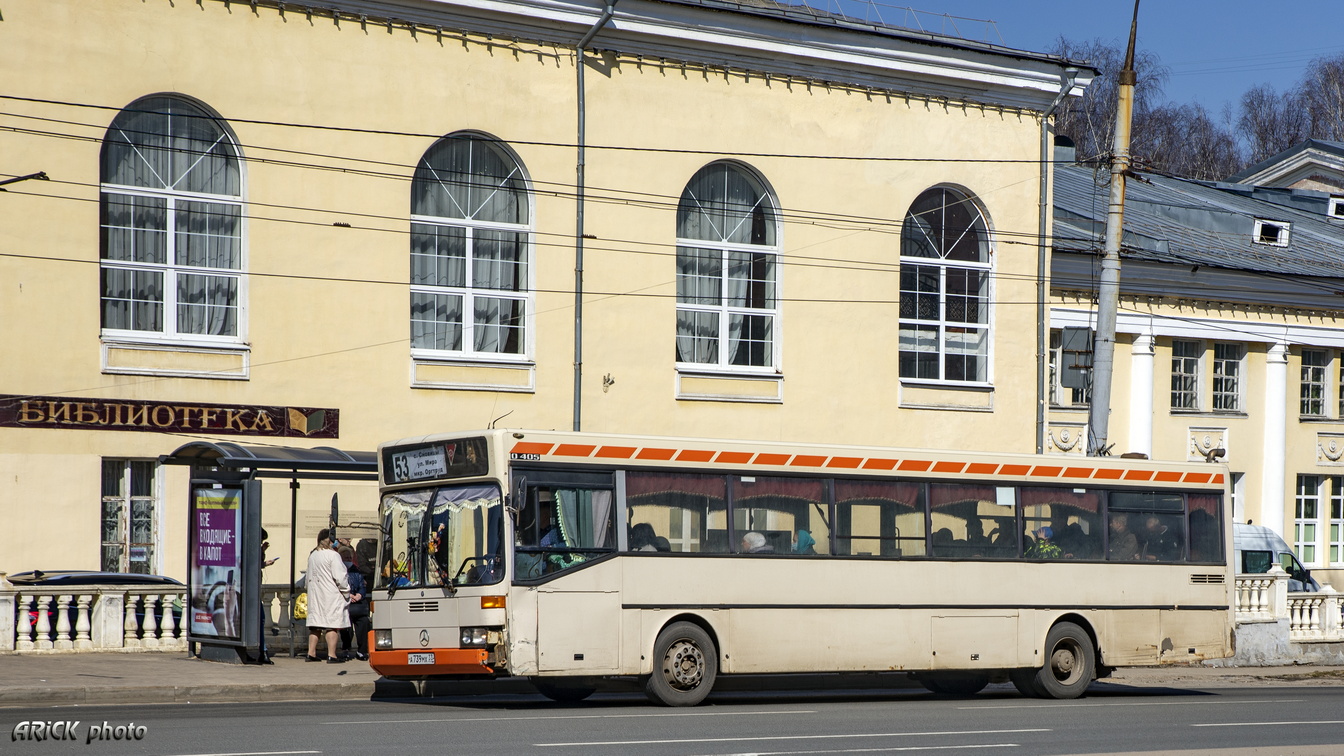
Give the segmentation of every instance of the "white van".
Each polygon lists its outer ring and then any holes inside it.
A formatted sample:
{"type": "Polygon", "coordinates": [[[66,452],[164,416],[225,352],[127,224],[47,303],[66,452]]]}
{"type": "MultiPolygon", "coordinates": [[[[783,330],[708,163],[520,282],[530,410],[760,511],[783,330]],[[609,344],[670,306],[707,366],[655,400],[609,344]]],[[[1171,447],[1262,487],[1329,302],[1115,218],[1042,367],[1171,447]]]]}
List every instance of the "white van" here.
{"type": "Polygon", "coordinates": [[[1297,559],[1292,550],[1277,533],[1267,527],[1248,524],[1234,523],[1234,564],[1238,574],[1265,574],[1276,564],[1289,574],[1288,591],[1320,591],[1319,584],[1297,559]]]}

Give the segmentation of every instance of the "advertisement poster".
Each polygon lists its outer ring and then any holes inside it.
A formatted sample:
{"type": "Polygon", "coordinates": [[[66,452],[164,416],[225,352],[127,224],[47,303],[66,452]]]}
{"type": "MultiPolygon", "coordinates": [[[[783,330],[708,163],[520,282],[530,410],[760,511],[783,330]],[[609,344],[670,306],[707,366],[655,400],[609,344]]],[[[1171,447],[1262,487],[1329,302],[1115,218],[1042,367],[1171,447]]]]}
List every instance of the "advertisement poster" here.
{"type": "Polygon", "coordinates": [[[204,639],[241,640],[242,620],[240,596],[242,592],[242,563],[239,545],[242,540],[242,490],[226,488],[196,488],[193,497],[192,548],[189,567],[192,595],[189,633],[194,637],[204,639]]]}

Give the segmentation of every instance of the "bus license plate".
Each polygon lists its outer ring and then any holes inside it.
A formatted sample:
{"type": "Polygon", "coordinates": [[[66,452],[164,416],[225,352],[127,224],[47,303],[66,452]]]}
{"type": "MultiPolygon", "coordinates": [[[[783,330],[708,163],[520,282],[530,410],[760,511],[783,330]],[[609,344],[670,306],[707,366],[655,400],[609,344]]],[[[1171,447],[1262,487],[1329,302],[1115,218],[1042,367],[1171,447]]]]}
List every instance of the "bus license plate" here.
{"type": "Polygon", "coordinates": [[[429,653],[408,653],[408,665],[431,665],[435,663],[435,654],[431,652],[429,653]]]}

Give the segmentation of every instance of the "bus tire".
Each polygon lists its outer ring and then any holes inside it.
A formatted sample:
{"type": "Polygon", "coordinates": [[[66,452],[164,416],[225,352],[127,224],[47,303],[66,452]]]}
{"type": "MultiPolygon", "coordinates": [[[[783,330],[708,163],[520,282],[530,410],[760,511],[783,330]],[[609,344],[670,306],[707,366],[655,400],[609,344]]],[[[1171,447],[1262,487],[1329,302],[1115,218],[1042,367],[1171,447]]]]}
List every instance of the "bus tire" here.
{"type": "Polygon", "coordinates": [[[1071,699],[1081,697],[1095,677],[1095,650],[1091,638],[1081,627],[1069,622],[1061,622],[1052,627],[1046,637],[1045,650],[1045,665],[1036,673],[1035,688],[1041,696],[1054,699],[1071,699]]]}
{"type": "Polygon", "coordinates": [[[596,691],[595,687],[587,685],[567,683],[557,679],[551,680],[533,680],[533,684],[537,691],[547,698],[562,704],[571,704],[580,702],[591,696],[596,691]]]}
{"type": "Polygon", "coordinates": [[[1021,695],[1030,698],[1042,698],[1043,696],[1036,686],[1039,670],[1031,668],[1009,670],[1009,677],[1013,685],[1021,695]]]}
{"type": "Polygon", "coordinates": [[[920,683],[928,690],[936,694],[953,697],[967,697],[975,695],[985,688],[989,682],[989,676],[972,673],[929,673],[918,678],[920,683]]]}
{"type": "Polygon", "coordinates": [[[653,669],[645,684],[645,692],[652,701],[668,706],[693,706],[699,704],[710,692],[716,679],[718,662],[716,648],[708,635],[701,627],[689,622],[675,622],[662,630],[656,639],[653,651],[653,669]]]}

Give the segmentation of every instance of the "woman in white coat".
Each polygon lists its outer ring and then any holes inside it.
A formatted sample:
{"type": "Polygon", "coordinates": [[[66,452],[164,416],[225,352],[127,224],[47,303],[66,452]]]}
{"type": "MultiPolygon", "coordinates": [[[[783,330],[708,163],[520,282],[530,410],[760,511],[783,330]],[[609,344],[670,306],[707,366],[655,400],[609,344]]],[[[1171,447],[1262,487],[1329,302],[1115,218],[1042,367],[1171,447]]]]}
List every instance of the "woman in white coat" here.
{"type": "Polygon", "coordinates": [[[348,611],[350,588],[347,578],[347,570],[341,557],[332,547],[331,533],[327,528],[319,532],[317,547],[310,553],[305,581],[308,598],[307,624],[309,632],[307,662],[321,661],[317,655],[317,645],[319,636],[325,633],[328,652],[328,663],[339,663],[344,661],[338,654],[338,642],[339,630],[350,626],[348,611]]]}

